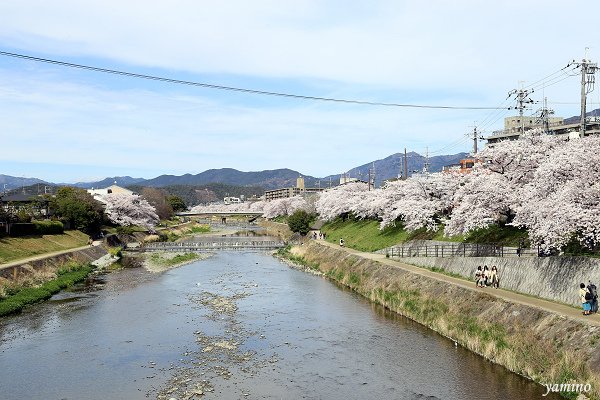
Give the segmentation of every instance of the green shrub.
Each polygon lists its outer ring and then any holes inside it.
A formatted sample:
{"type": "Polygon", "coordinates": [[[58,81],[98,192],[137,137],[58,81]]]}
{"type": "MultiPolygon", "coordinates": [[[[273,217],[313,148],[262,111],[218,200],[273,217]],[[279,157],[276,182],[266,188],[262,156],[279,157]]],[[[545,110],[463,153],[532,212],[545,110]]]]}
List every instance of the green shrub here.
{"type": "Polygon", "coordinates": [[[205,233],[210,232],[210,225],[198,225],[200,226],[195,226],[191,228],[190,233],[205,233]]]}
{"type": "Polygon", "coordinates": [[[116,230],[118,234],[129,235],[133,234],[135,231],[133,227],[131,226],[118,226],[116,229],[116,230]]]}
{"type": "Polygon", "coordinates": [[[23,305],[19,302],[18,302],[11,300],[3,300],[1,301],[0,302],[0,316],[3,316],[15,313],[20,312],[23,307],[23,305]]]}
{"type": "Polygon", "coordinates": [[[122,247],[118,246],[120,247],[110,247],[108,250],[109,254],[110,254],[114,257],[122,258],[122,247]]]}
{"type": "Polygon", "coordinates": [[[310,230],[310,224],[315,220],[315,215],[310,214],[303,210],[298,210],[288,217],[288,225],[291,231],[299,233],[302,235],[306,235],[310,230]]]}
{"type": "Polygon", "coordinates": [[[64,226],[62,222],[58,221],[33,221],[33,225],[34,224],[38,233],[43,235],[60,234],[64,233],[64,226]]]}

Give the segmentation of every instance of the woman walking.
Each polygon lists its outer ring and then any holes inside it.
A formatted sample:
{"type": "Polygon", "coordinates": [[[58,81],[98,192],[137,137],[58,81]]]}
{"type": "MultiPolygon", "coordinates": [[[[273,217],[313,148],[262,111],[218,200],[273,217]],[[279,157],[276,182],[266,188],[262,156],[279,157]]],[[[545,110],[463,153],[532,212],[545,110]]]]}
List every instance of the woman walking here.
{"type": "Polygon", "coordinates": [[[585,315],[589,315],[590,313],[591,308],[590,303],[588,298],[591,297],[589,292],[586,288],[585,284],[581,282],[579,292],[580,302],[582,303],[583,313],[585,315]]]}
{"type": "Polygon", "coordinates": [[[492,287],[496,288],[496,290],[499,286],[499,279],[496,266],[494,265],[491,270],[490,274],[490,278],[492,287]]]}

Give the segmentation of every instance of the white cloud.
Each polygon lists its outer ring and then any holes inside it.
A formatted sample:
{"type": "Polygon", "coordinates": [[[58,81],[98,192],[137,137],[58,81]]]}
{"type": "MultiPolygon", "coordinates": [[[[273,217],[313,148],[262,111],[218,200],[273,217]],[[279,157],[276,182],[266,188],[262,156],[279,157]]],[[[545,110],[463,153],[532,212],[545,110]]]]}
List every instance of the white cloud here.
{"type": "MultiPolygon", "coordinates": [[[[497,4],[474,1],[387,1],[365,2],[319,1],[172,1],[168,2],[128,1],[26,1],[8,0],[0,2],[0,47],[8,50],[131,70],[202,81],[322,96],[332,96],[407,103],[497,106],[521,78],[532,82],[582,56],[585,45],[591,47],[590,55],[599,54],[592,39],[599,37],[597,24],[562,23],[580,18],[579,6],[585,6],[589,16],[597,15],[598,5],[578,0],[567,5],[557,1],[508,1],[497,4]]],[[[0,58],[0,133],[8,136],[0,160],[13,161],[33,160],[50,164],[102,165],[108,162],[124,174],[143,165],[159,173],[183,173],[228,166],[246,170],[291,167],[313,175],[327,175],[404,149],[423,151],[426,146],[436,150],[461,140],[473,121],[485,121],[487,130],[499,128],[503,113],[457,111],[374,108],[263,98],[94,75],[0,58]]],[[[579,88],[576,77],[545,90],[551,101],[577,101],[579,88]]],[[[557,115],[577,114],[577,105],[557,106],[557,115]]],[[[590,99],[600,101],[596,91],[590,99]]]]}

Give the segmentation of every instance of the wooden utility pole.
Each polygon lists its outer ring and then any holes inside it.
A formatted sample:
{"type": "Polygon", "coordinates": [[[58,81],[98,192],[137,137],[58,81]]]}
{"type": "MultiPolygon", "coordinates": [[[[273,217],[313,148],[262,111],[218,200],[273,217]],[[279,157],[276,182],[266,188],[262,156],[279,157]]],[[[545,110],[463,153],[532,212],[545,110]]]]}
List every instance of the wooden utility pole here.
{"type": "Polygon", "coordinates": [[[404,153],[404,179],[407,179],[408,177],[407,159],[407,151],[405,146],[404,153]]]}

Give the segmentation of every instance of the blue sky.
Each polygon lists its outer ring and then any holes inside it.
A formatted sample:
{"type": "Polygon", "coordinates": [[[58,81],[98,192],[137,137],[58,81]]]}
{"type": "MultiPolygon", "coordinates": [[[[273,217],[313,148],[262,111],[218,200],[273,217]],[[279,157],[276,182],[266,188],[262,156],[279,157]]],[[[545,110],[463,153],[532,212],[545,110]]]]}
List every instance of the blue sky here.
{"type": "MultiPolygon", "coordinates": [[[[571,60],[583,58],[588,46],[587,57],[597,62],[600,55],[600,27],[594,22],[600,8],[595,2],[523,1],[484,2],[474,1],[378,1],[357,3],[337,1],[171,1],[17,1],[0,1],[0,50],[139,73],[231,86],[318,96],[385,102],[465,106],[503,106],[508,92],[523,82],[524,87],[560,70],[571,60]],[[577,23],[581,8],[586,10],[583,24],[577,23]]],[[[502,127],[502,118],[514,111],[426,110],[337,104],[249,95],[100,74],[0,56],[0,173],[16,176],[36,177],[55,182],[75,182],[120,175],[150,178],[163,174],[199,173],[207,169],[227,167],[250,171],[287,167],[318,177],[343,171],[402,150],[447,154],[470,150],[471,142],[465,135],[474,123],[487,133],[502,127]]],[[[546,96],[559,117],[579,114],[579,78],[559,73],[552,76],[563,81],[544,87],[540,83],[532,98],[540,101],[546,96]]],[[[599,90],[590,93],[588,110],[599,107],[599,90]]]]}

